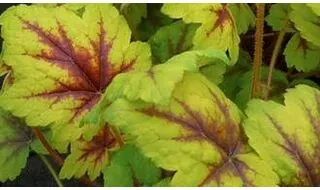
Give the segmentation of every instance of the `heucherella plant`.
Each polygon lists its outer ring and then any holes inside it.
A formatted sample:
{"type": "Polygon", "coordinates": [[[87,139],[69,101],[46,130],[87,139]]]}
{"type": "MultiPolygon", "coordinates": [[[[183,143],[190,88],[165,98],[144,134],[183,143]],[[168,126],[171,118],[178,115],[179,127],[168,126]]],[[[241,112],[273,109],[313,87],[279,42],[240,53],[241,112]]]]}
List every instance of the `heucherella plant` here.
{"type": "Polygon", "coordinates": [[[0,75],[2,83],[0,94],[0,182],[13,181],[22,173],[23,168],[32,166],[26,161],[36,154],[47,168],[58,186],[64,186],[64,180],[78,179],[85,186],[168,187],[187,186],[320,186],[320,88],[314,79],[319,77],[320,39],[317,34],[318,23],[320,18],[320,4],[219,4],[127,4],[50,4],[16,5],[10,7],[0,15],[1,36],[3,41],[0,57],[0,75]]]}

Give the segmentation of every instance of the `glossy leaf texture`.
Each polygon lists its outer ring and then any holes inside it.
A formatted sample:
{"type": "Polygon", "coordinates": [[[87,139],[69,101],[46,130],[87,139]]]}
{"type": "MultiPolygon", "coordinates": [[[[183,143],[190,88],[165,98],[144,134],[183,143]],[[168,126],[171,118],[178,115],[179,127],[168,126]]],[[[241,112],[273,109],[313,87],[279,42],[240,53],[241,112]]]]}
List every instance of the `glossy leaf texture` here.
{"type": "Polygon", "coordinates": [[[170,185],[175,186],[273,186],[277,184],[277,177],[272,171],[266,162],[262,161],[247,145],[240,128],[241,114],[237,107],[229,100],[223,94],[218,87],[213,84],[200,74],[196,73],[186,73],[184,78],[175,89],[174,94],[169,105],[165,106],[157,106],[150,104],[145,104],[130,102],[124,99],[119,99],[110,106],[105,113],[105,119],[111,124],[117,127],[124,133],[126,138],[132,140],[142,151],[146,156],[150,158],[159,166],[169,171],[176,171],[170,185]]]}
{"type": "Polygon", "coordinates": [[[109,159],[111,152],[117,150],[120,145],[117,140],[116,136],[110,127],[104,126],[97,134],[93,136],[90,141],[87,141],[83,138],[81,138],[71,144],[71,154],[67,157],[63,166],[61,169],[59,176],[63,179],[69,179],[74,176],[74,177],[79,178],[83,176],[83,175],[87,173],[91,180],[95,180],[101,173],[101,172],[109,163],[109,159]]]}
{"type": "Polygon", "coordinates": [[[280,177],[280,186],[319,186],[320,182],[320,170],[319,166],[320,160],[320,91],[314,88],[304,85],[298,85],[293,89],[289,89],[285,96],[285,104],[283,105],[271,101],[253,100],[249,103],[248,109],[246,111],[248,118],[244,123],[244,129],[249,139],[249,143],[261,157],[265,161],[271,164],[272,168],[280,177]]]}
{"type": "Polygon", "coordinates": [[[12,85],[2,93],[0,103],[3,108],[10,111],[16,116],[25,117],[28,125],[33,126],[46,126],[50,124],[54,124],[52,128],[57,141],[68,141],[77,139],[82,132],[77,127],[81,119],[93,106],[97,104],[108,86],[118,74],[134,70],[139,71],[147,70],[151,65],[149,44],[138,42],[130,43],[130,30],[125,20],[111,4],[88,4],[84,9],[82,16],[62,6],[51,8],[47,8],[34,5],[30,6],[22,5],[12,7],[0,16],[0,23],[2,27],[2,36],[4,40],[4,46],[2,57],[5,64],[11,67],[13,73],[12,77],[13,81],[12,85]]]}
{"type": "Polygon", "coordinates": [[[307,72],[310,71],[314,70],[318,68],[320,63],[320,47],[318,47],[309,42],[302,38],[299,34],[295,34],[289,41],[286,46],[284,53],[288,68],[289,67],[294,67],[299,71],[307,72]]]}
{"type": "Polygon", "coordinates": [[[0,176],[0,183],[9,180],[14,180],[20,173],[22,169],[26,166],[28,155],[29,157],[30,145],[32,144],[33,140],[32,132],[30,130],[23,121],[13,116],[6,112],[1,109],[0,112],[0,169],[1,167],[0,176]]]}
{"type": "Polygon", "coordinates": [[[112,155],[111,161],[110,165],[105,168],[103,172],[104,174],[104,186],[111,187],[124,187],[143,186],[147,186],[149,187],[159,182],[161,175],[161,170],[157,167],[154,164],[151,160],[143,155],[139,149],[132,145],[128,144],[120,149],[112,155]]]}
{"type": "Polygon", "coordinates": [[[151,47],[152,53],[153,58],[154,56],[154,63],[163,63],[175,55],[191,49],[193,47],[192,40],[194,36],[195,32],[199,26],[196,24],[186,24],[182,21],[177,21],[173,23],[160,28],[149,40],[149,43],[151,47]]]}
{"type": "Polygon", "coordinates": [[[305,4],[291,4],[292,11],[290,14],[290,18],[294,25],[300,33],[302,37],[306,39],[307,41],[311,42],[315,45],[320,47],[320,42],[319,35],[318,31],[320,30],[319,21],[320,23],[320,16],[319,16],[313,12],[312,8],[308,6],[305,4]]]}
{"type": "Polygon", "coordinates": [[[163,13],[168,15],[173,18],[179,19],[180,17],[186,23],[200,23],[201,25],[197,30],[193,39],[194,49],[201,49],[210,47],[222,50],[228,52],[231,59],[232,63],[236,62],[238,58],[239,48],[239,44],[240,40],[235,22],[233,17],[227,5],[217,4],[164,4],[161,10],[163,13]]]}
{"type": "Polygon", "coordinates": [[[229,8],[234,18],[237,28],[239,34],[243,34],[247,32],[249,29],[250,28],[255,26],[255,16],[251,8],[248,4],[244,3],[232,3],[228,4],[228,8],[229,8]]]}
{"type": "Polygon", "coordinates": [[[185,52],[173,57],[163,64],[156,65],[146,71],[125,73],[119,75],[107,90],[107,95],[106,97],[109,102],[113,102],[118,98],[126,98],[134,101],[141,100],[146,102],[165,105],[169,103],[170,100],[175,87],[183,78],[184,73],[188,71],[191,72],[196,72],[205,67],[212,67],[217,69],[212,73],[219,81],[225,71],[226,67],[230,62],[228,58],[224,52],[213,49],[207,49],[205,50],[191,51],[185,52]]]}

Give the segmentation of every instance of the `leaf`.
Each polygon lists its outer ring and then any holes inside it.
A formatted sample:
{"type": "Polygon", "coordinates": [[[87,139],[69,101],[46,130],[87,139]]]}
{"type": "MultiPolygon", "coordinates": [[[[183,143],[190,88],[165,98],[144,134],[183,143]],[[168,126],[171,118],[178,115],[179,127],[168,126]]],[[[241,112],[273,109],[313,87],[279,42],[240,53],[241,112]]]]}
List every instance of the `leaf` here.
{"type": "Polygon", "coordinates": [[[317,3],[307,3],[307,7],[308,5],[312,10],[313,12],[319,16],[320,16],[320,5],[317,3]]]}
{"type": "Polygon", "coordinates": [[[307,41],[312,42],[315,46],[320,46],[320,41],[319,36],[320,24],[319,26],[320,21],[320,17],[315,14],[312,10],[311,8],[304,4],[290,4],[292,9],[292,11],[290,14],[290,18],[291,20],[299,31],[302,37],[306,39],[307,41]]]}
{"type": "Polygon", "coordinates": [[[181,21],[177,21],[169,25],[162,27],[150,38],[149,43],[151,47],[153,57],[155,58],[156,63],[164,63],[173,56],[188,50],[192,48],[192,40],[195,32],[198,27],[198,24],[186,24],[181,21]]]}
{"type": "Polygon", "coordinates": [[[299,34],[295,34],[290,40],[287,44],[284,53],[286,61],[288,67],[294,67],[299,71],[308,72],[306,71],[311,71],[315,69],[319,66],[320,62],[320,48],[316,46],[302,38],[301,38],[299,34]]]}
{"type": "Polygon", "coordinates": [[[123,14],[124,15],[133,34],[133,35],[136,39],[140,39],[138,29],[138,27],[142,20],[142,18],[146,18],[147,16],[147,5],[144,3],[122,3],[121,6],[120,10],[123,14]]]}
{"type": "Polygon", "coordinates": [[[320,158],[320,98],[320,91],[314,88],[304,85],[298,85],[293,89],[289,89],[285,96],[285,105],[278,104],[272,101],[252,100],[249,105],[246,111],[248,118],[244,123],[244,128],[246,133],[249,138],[249,143],[261,157],[262,159],[271,164],[273,170],[279,175],[282,186],[319,186],[320,172],[319,168],[320,158]]]}
{"type": "Polygon", "coordinates": [[[320,86],[315,82],[309,79],[295,79],[291,81],[289,85],[289,87],[293,87],[300,84],[304,84],[314,88],[316,88],[320,90],[320,86]]]}
{"type": "Polygon", "coordinates": [[[105,125],[99,132],[99,133],[92,138],[90,142],[86,141],[82,138],[76,141],[71,144],[71,154],[67,157],[61,170],[59,176],[62,179],[69,179],[74,176],[78,178],[82,177],[86,172],[91,180],[95,180],[99,176],[101,172],[109,163],[110,152],[115,150],[120,146],[116,139],[115,135],[109,127],[105,125]]]}
{"type": "MultiPolygon", "coordinates": [[[[241,89],[237,94],[236,97],[235,102],[239,107],[242,111],[246,108],[247,104],[250,99],[251,85],[252,74],[252,70],[249,71],[243,74],[244,75],[239,78],[239,85],[241,89]]],[[[288,79],[286,78],[286,74],[279,70],[274,69],[273,72],[271,84],[271,88],[269,91],[269,99],[275,99],[279,98],[288,86],[288,79]]],[[[262,88],[261,97],[265,97],[265,92],[267,87],[266,87],[269,70],[269,68],[267,67],[262,67],[261,70],[261,78],[262,88]]]]}
{"type": "Polygon", "coordinates": [[[155,166],[151,160],[143,156],[139,150],[135,146],[131,145],[126,145],[126,146],[117,151],[112,157],[110,165],[104,169],[104,182],[105,186],[110,187],[116,187],[114,186],[123,187],[133,187],[135,183],[140,186],[144,185],[145,186],[150,186],[158,182],[161,176],[161,170],[155,166]]]}
{"type": "Polygon", "coordinates": [[[8,180],[13,180],[20,174],[22,169],[26,166],[27,160],[29,154],[30,146],[33,140],[33,137],[31,132],[22,120],[19,119],[0,109],[0,165],[1,169],[0,176],[0,182],[4,182],[8,180]]]}
{"type": "Polygon", "coordinates": [[[82,117],[98,103],[102,95],[117,74],[134,70],[139,71],[148,70],[151,64],[150,52],[148,44],[138,42],[130,43],[130,30],[125,20],[111,4],[90,4],[86,6],[82,18],[64,7],[46,8],[39,6],[32,6],[20,5],[9,9],[1,15],[0,20],[2,27],[2,36],[4,40],[3,59],[5,63],[10,66],[13,72],[13,85],[2,94],[0,103],[3,108],[10,111],[18,117],[25,117],[28,125],[33,126],[46,126],[52,123],[53,136],[58,141],[69,141],[77,139],[80,135],[81,129],[77,128],[82,117]]]}
{"type": "MultiPolygon", "coordinates": [[[[152,103],[165,105],[169,103],[171,96],[176,84],[182,80],[183,76],[186,71],[195,72],[199,70],[198,69],[207,65],[212,65],[216,68],[225,68],[229,61],[227,57],[223,52],[212,49],[207,49],[203,50],[185,52],[176,56],[175,56],[163,64],[157,65],[147,71],[137,72],[133,72],[117,76],[114,81],[107,90],[107,94],[106,98],[111,102],[115,101],[118,98],[126,98],[133,101],[140,100],[152,103]]],[[[221,76],[217,76],[215,77],[221,78],[221,76]]],[[[218,74],[222,75],[224,72],[218,74]]]]}
{"type": "Polygon", "coordinates": [[[250,27],[254,27],[255,25],[255,16],[250,6],[246,3],[231,3],[229,4],[228,5],[228,9],[229,8],[234,18],[237,28],[239,34],[243,34],[247,32],[250,27]]]}
{"type": "Polygon", "coordinates": [[[171,179],[172,181],[171,177],[166,177],[168,178],[165,178],[160,181],[154,185],[152,186],[155,187],[170,187],[171,179]]]}
{"type": "Polygon", "coordinates": [[[147,16],[146,18],[142,18],[141,22],[138,27],[139,36],[141,41],[147,41],[151,38],[150,37],[154,35],[156,31],[160,29],[163,26],[171,24],[173,21],[174,20],[165,15],[160,12],[160,7],[161,9],[162,4],[151,3],[147,3],[147,16]]]}
{"type": "Polygon", "coordinates": [[[292,31],[293,29],[290,21],[289,16],[292,10],[292,9],[290,6],[290,4],[280,3],[276,3],[278,4],[272,4],[269,12],[269,16],[268,14],[265,19],[269,26],[271,26],[274,31],[278,31],[285,30],[292,31]]]}
{"type": "Polygon", "coordinates": [[[226,5],[216,4],[189,4],[164,4],[161,10],[164,14],[166,14],[172,18],[182,18],[184,22],[189,23],[200,23],[201,25],[197,30],[193,39],[194,49],[201,49],[210,47],[218,49],[224,51],[228,52],[232,63],[236,62],[238,58],[239,49],[239,45],[240,39],[238,35],[237,28],[232,15],[230,11],[226,5]]]}
{"type": "Polygon", "coordinates": [[[234,100],[237,94],[241,89],[239,85],[241,76],[252,68],[252,60],[248,52],[245,51],[240,49],[239,56],[239,58],[237,62],[234,66],[228,68],[225,74],[224,74],[222,83],[218,85],[220,88],[229,99],[234,100]]]}
{"type": "Polygon", "coordinates": [[[196,73],[188,73],[175,89],[173,97],[170,104],[165,106],[157,106],[150,104],[146,104],[130,102],[124,99],[119,99],[112,104],[106,111],[104,115],[105,119],[111,124],[117,127],[125,134],[127,139],[131,139],[142,151],[145,155],[153,160],[157,166],[161,167],[169,171],[176,171],[171,183],[172,186],[269,186],[277,184],[277,177],[269,168],[268,164],[264,162],[254,153],[249,150],[240,129],[241,113],[234,104],[225,97],[218,87],[213,84],[200,74],[196,73]]]}

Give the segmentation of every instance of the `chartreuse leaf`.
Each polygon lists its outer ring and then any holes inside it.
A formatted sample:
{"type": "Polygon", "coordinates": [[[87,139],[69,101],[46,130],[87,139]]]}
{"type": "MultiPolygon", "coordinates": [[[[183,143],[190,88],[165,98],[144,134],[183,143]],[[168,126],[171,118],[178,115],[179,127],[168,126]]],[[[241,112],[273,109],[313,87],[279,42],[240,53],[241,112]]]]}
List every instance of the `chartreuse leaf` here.
{"type": "MultiPolygon", "coordinates": [[[[274,31],[286,30],[290,30],[290,27],[292,27],[290,21],[289,16],[292,10],[290,4],[289,4],[282,3],[272,4],[269,12],[269,16],[268,14],[265,19],[269,26],[271,26],[274,31]]],[[[293,30],[292,28],[291,30],[293,30]]]]}
{"type": "Polygon", "coordinates": [[[307,7],[308,5],[313,11],[313,12],[319,16],[320,16],[320,5],[317,3],[307,3],[307,7]]]}
{"type": "Polygon", "coordinates": [[[227,65],[229,64],[229,60],[224,52],[213,49],[205,49],[207,50],[189,51],[173,57],[163,64],[156,65],[147,71],[137,72],[132,72],[125,74],[121,74],[116,77],[114,81],[107,90],[107,98],[111,103],[118,98],[126,98],[130,100],[140,100],[152,103],[165,105],[169,103],[174,89],[177,83],[178,83],[182,80],[183,76],[186,71],[195,72],[207,65],[211,65],[215,68],[222,68],[223,72],[215,71],[216,73],[215,77],[221,78],[227,65]]]}
{"type": "Polygon", "coordinates": [[[103,174],[104,172],[104,185],[111,187],[117,186],[122,187],[126,186],[127,187],[131,187],[135,185],[144,186],[150,186],[156,183],[160,180],[161,174],[161,170],[155,166],[153,162],[148,158],[144,157],[144,155],[135,146],[131,145],[127,145],[120,149],[112,155],[112,159],[110,165],[104,169],[103,174]]]}
{"type": "Polygon", "coordinates": [[[124,99],[119,99],[110,106],[105,113],[105,119],[111,124],[118,127],[126,136],[126,138],[133,140],[146,156],[150,158],[159,166],[169,171],[176,171],[170,185],[175,186],[268,186],[276,185],[278,181],[277,177],[272,171],[266,162],[262,161],[254,152],[250,151],[247,146],[239,126],[241,119],[241,114],[237,107],[225,97],[218,87],[213,84],[200,74],[196,73],[186,73],[183,79],[176,88],[172,99],[169,105],[163,106],[130,102],[124,99]]]}
{"type": "Polygon", "coordinates": [[[71,153],[66,159],[62,168],[60,172],[59,177],[63,179],[69,179],[74,176],[77,178],[81,178],[86,172],[91,180],[95,180],[100,174],[104,167],[106,167],[109,163],[110,152],[116,150],[119,146],[119,142],[117,141],[116,136],[110,127],[105,126],[89,141],[84,140],[86,139],[81,138],[76,141],[71,143],[71,153]]]}
{"type": "Polygon", "coordinates": [[[289,89],[285,96],[285,105],[278,104],[272,101],[253,100],[249,102],[248,108],[246,111],[248,118],[244,123],[244,128],[246,133],[249,138],[249,143],[255,150],[259,154],[262,159],[271,164],[272,169],[279,175],[282,186],[319,186],[320,176],[319,164],[320,160],[320,91],[314,88],[304,85],[298,85],[293,89],[289,89]]]}
{"type": "Polygon", "coordinates": [[[237,28],[239,34],[242,34],[247,32],[250,27],[254,27],[255,25],[255,16],[252,10],[248,4],[244,3],[232,3],[228,4],[228,8],[229,8],[234,18],[237,28]]]}
{"type": "Polygon", "coordinates": [[[125,20],[111,4],[88,4],[85,8],[82,17],[62,6],[51,8],[33,5],[32,6],[20,5],[9,9],[1,15],[0,20],[4,42],[4,47],[2,55],[5,64],[11,67],[13,74],[13,84],[1,96],[0,104],[5,109],[11,111],[14,115],[26,118],[26,123],[31,126],[45,126],[52,124],[54,138],[59,142],[73,140],[79,137],[81,129],[77,128],[81,119],[92,107],[98,103],[103,93],[116,75],[133,70],[140,71],[149,69],[151,64],[149,44],[137,42],[130,43],[130,30],[125,20]]]}
{"type": "Polygon", "coordinates": [[[316,83],[316,82],[309,79],[299,78],[301,79],[297,78],[299,79],[295,79],[290,82],[289,87],[293,87],[300,84],[304,84],[314,88],[316,88],[320,90],[320,88],[319,84],[316,83]]]}
{"type": "Polygon", "coordinates": [[[155,187],[169,187],[172,179],[170,178],[172,177],[169,177],[165,178],[160,181],[154,185],[152,186],[155,187]]]}
{"type": "Polygon", "coordinates": [[[197,30],[193,39],[194,49],[201,49],[210,47],[222,50],[228,52],[231,59],[232,63],[236,62],[238,58],[240,37],[239,39],[236,25],[233,17],[227,5],[217,4],[164,4],[161,10],[163,13],[168,15],[173,18],[182,18],[184,22],[189,23],[200,23],[201,25],[197,30]]]}
{"type": "Polygon", "coordinates": [[[291,20],[294,24],[296,29],[298,29],[302,37],[317,46],[320,46],[320,40],[319,36],[320,24],[319,26],[320,20],[320,16],[316,15],[312,10],[310,7],[305,4],[290,4],[292,9],[292,11],[290,14],[290,18],[291,20]]]}
{"type": "Polygon", "coordinates": [[[315,69],[319,66],[320,62],[320,47],[318,47],[309,42],[308,42],[304,39],[297,33],[290,40],[287,44],[284,53],[286,61],[288,67],[294,67],[299,71],[308,72],[306,71],[311,71],[315,69]]]}
{"type": "Polygon", "coordinates": [[[13,180],[20,174],[21,170],[25,167],[29,153],[30,149],[30,145],[33,140],[32,132],[28,128],[23,121],[19,119],[0,109],[0,169],[1,167],[0,176],[0,182],[3,182],[7,180],[13,180]]]}
{"type": "Polygon", "coordinates": [[[131,30],[133,35],[136,39],[140,39],[139,34],[138,27],[142,20],[142,19],[147,17],[147,5],[144,3],[123,3],[122,5],[121,3],[120,10],[121,12],[125,17],[131,30]]]}
{"type": "Polygon", "coordinates": [[[192,40],[196,30],[199,26],[196,24],[186,24],[182,21],[177,21],[173,23],[165,26],[161,28],[150,38],[149,43],[151,47],[153,57],[157,63],[163,63],[175,55],[183,52],[188,50],[192,48],[192,40]]]}

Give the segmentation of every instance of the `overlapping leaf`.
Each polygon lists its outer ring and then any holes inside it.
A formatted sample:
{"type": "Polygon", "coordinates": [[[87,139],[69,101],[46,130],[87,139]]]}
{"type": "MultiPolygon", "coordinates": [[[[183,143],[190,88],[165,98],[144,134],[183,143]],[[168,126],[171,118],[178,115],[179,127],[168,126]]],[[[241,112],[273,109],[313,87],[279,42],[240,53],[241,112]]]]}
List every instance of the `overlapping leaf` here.
{"type": "Polygon", "coordinates": [[[234,104],[227,99],[219,89],[200,74],[192,73],[188,73],[176,88],[170,104],[166,106],[156,106],[148,104],[135,103],[131,103],[123,99],[119,99],[109,107],[105,113],[105,117],[107,121],[116,126],[127,135],[127,138],[132,139],[143,152],[146,156],[151,158],[157,165],[167,170],[176,172],[172,180],[171,185],[176,186],[256,186],[277,185],[277,177],[271,170],[267,164],[248,148],[242,135],[239,125],[241,118],[240,112],[234,104]]]}
{"type": "Polygon", "coordinates": [[[78,178],[82,176],[87,173],[91,180],[95,180],[99,176],[101,172],[109,163],[110,152],[116,150],[119,146],[119,142],[117,142],[116,136],[108,126],[105,126],[99,131],[97,135],[94,136],[89,142],[82,138],[71,144],[71,154],[67,157],[59,175],[62,179],[66,178],[69,179],[74,176],[78,178]]]}
{"type": "Polygon", "coordinates": [[[242,34],[247,32],[249,28],[254,26],[255,24],[255,16],[252,10],[248,4],[244,3],[232,3],[228,4],[228,8],[229,8],[234,18],[237,28],[239,34],[242,34]]]}
{"type": "Polygon", "coordinates": [[[302,37],[311,42],[315,45],[320,47],[320,40],[319,36],[320,24],[319,26],[320,20],[320,16],[316,15],[312,10],[310,7],[305,4],[291,4],[292,11],[290,14],[290,18],[293,22],[295,26],[299,31],[302,37]]]}
{"type": "Polygon", "coordinates": [[[194,49],[201,49],[211,47],[224,51],[228,52],[233,64],[238,60],[239,45],[240,39],[238,35],[237,28],[233,17],[227,5],[217,4],[164,4],[161,11],[166,14],[173,18],[182,18],[184,22],[189,23],[200,23],[201,25],[197,30],[193,39],[194,49]]]}
{"type": "Polygon", "coordinates": [[[288,67],[294,67],[299,71],[305,71],[303,72],[311,71],[315,69],[319,66],[320,62],[320,47],[318,47],[309,42],[308,43],[305,39],[301,38],[299,34],[295,34],[290,40],[288,43],[284,52],[285,57],[286,61],[288,67]]]}
{"type": "Polygon", "coordinates": [[[269,14],[265,19],[270,26],[276,31],[285,30],[290,30],[291,25],[289,17],[291,10],[290,4],[281,3],[278,4],[273,4],[270,9],[269,14]]]}
{"type": "Polygon", "coordinates": [[[142,18],[146,18],[147,16],[147,5],[144,3],[125,3],[121,4],[120,10],[125,17],[132,32],[133,37],[136,39],[140,39],[139,34],[138,27],[142,20],[142,18]]]}
{"type": "Polygon", "coordinates": [[[313,12],[319,16],[320,16],[320,7],[319,3],[307,3],[307,7],[308,5],[313,11],[313,12]]]}
{"type": "Polygon", "coordinates": [[[53,8],[46,8],[35,5],[31,6],[21,5],[8,9],[0,18],[0,23],[2,27],[2,36],[4,40],[3,60],[13,71],[13,83],[9,89],[3,92],[0,102],[2,107],[11,111],[15,116],[24,117],[29,126],[45,126],[53,123],[54,136],[61,141],[66,141],[79,137],[80,133],[76,127],[84,114],[99,102],[101,96],[117,74],[127,72],[131,70],[147,70],[151,66],[149,45],[137,42],[130,44],[130,30],[125,20],[111,4],[90,4],[85,7],[82,17],[62,6],[53,8]]]}
{"type": "Polygon", "coordinates": [[[140,100],[152,103],[165,105],[169,103],[173,91],[177,83],[181,81],[186,71],[195,72],[204,67],[209,66],[217,69],[212,74],[219,80],[222,76],[229,62],[229,60],[223,51],[218,51],[214,49],[202,50],[185,52],[176,56],[175,56],[163,64],[157,65],[146,71],[138,72],[132,72],[119,75],[107,90],[107,99],[111,102],[119,98],[126,98],[130,100],[140,100]]]}
{"type": "Polygon", "coordinates": [[[120,149],[112,155],[112,159],[110,165],[103,170],[104,176],[105,186],[110,187],[118,186],[119,187],[147,186],[151,186],[159,181],[161,176],[161,170],[155,166],[153,162],[148,158],[144,157],[144,156],[135,146],[131,145],[127,145],[120,149]]]}
{"type": "Polygon", "coordinates": [[[183,52],[188,50],[192,48],[192,40],[196,30],[199,26],[196,24],[186,24],[182,21],[178,21],[166,26],[161,28],[150,38],[149,42],[151,46],[152,55],[155,59],[156,63],[163,63],[175,55],[183,52]]]}
{"type": "Polygon", "coordinates": [[[26,164],[30,149],[30,146],[33,140],[32,133],[27,127],[24,122],[19,119],[14,117],[8,113],[0,109],[0,169],[1,167],[0,176],[0,181],[3,182],[7,180],[14,180],[20,173],[22,168],[24,168],[26,164]]]}
{"type": "Polygon", "coordinates": [[[320,91],[314,88],[304,85],[298,85],[293,89],[289,89],[285,96],[285,106],[271,101],[267,102],[260,100],[254,100],[250,102],[246,113],[249,117],[244,123],[244,128],[246,133],[249,138],[249,143],[255,150],[259,154],[262,159],[271,164],[272,168],[279,176],[281,181],[280,185],[285,186],[320,186],[320,176],[320,91]]]}

